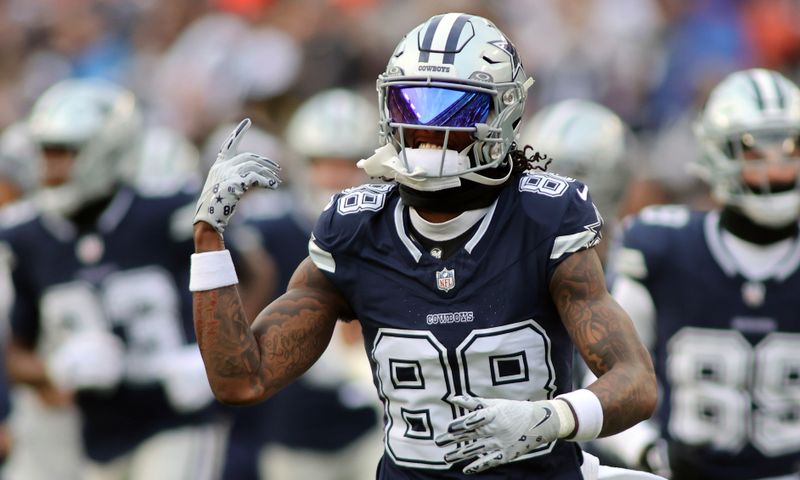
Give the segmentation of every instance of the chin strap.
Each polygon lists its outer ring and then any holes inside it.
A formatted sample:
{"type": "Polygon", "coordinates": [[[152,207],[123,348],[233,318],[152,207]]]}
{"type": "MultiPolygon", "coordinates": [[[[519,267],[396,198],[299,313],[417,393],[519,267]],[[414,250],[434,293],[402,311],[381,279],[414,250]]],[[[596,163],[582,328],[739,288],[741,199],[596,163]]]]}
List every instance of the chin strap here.
{"type": "Polygon", "coordinates": [[[481,184],[489,186],[495,186],[503,184],[508,180],[513,172],[513,165],[511,162],[507,162],[508,166],[508,170],[505,175],[499,178],[492,178],[481,175],[476,172],[471,172],[461,175],[461,178],[475,182],[481,184]]]}

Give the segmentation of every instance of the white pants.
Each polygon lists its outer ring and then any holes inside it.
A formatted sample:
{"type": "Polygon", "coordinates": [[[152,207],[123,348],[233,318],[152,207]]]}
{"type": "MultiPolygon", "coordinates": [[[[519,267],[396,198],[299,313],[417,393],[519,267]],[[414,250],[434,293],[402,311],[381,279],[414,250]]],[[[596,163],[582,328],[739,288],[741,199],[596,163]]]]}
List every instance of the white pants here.
{"type": "Polygon", "coordinates": [[[290,449],[279,445],[270,445],[263,450],[259,459],[259,472],[261,478],[273,480],[375,480],[377,465],[383,453],[382,430],[376,429],[366,434],[344,449],[330,453],[322,453],[314,451],[290,449]]]}
{"type": "Polygon", "coordinates": [[[12,391],[12,408],[9,423],[12,440],[12,448],[3,471],[3,479],[8,480],[50,480],[54,479],[73,480],[81,480],[81,469],[83,458],[79,411],[74,407],[50,407],[44,404],[33,390],[26,386],[15,386],[12,391]]]}
{"type": "Polygon", "coordinates": [[[581,470],[584,480],[667,480],[662,477],[653,474],[640,471],[604,466],[600,465],[598,458],[590,454],[583,452],[584,461],[581,470]]]}
{"type": "Polygon", "coordinates": [[[205,425],[184,427],[158,433],[145,441],[133,451],[108,463],[86,462],[83,480],[151,480],[155,479],[172,480],[190,479],[195,480],[214,480],[220,478],[226,434],[226,428],[221,425],[205,425]]]}

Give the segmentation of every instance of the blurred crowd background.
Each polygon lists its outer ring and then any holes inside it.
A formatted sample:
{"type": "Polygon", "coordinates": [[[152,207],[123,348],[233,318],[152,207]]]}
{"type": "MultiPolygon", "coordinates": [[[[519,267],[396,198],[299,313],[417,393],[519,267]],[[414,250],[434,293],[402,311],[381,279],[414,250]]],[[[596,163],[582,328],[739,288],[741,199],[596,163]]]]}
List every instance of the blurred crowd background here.
{"type": "MultiPolygon", "coordinates": [[[[637,139],[633,167],[635,177],[620,215],[635,212],[646,204],[684,202],[699,207],[709,204],[705,186],[684,168],[699,152],[692,134],[692,124],[710,88],[730,72],[756,66],[778,70],[797,82],[800,78],[800,0],[166,0],[0,0],[0,167],[0,180],[9,176],[26,191],[37,183],[35,171],[18,163],[36,160],[12,132],[27,116],[34,102],[50,85],[67,78],[103,77],[125,86],[137,95],[148,126],[135,181],[146,193],[158,194],[185,187],[188,181],[198,187],[216,156],[219,144],[241,117],[252,118],[254,125],[242,147],[271,157],[282,164],[284,180],[290,185],[303,164],[293,156],[325,157],[307,133],[318,128],[289,127],[300,104],[319,92],[340,87],[359,92],[378,107],[375,81],[401,37],[416,25],[438,13],[460,11],[487,17],[512,39],[527,71],[536,80],[528,95],[527,117],[548,105],[569,98],[592,100],[608,107],[629,124],[637,139]]],[[[279,215],[289,210],[292,199],[273,194],[266,205],[255,200],[246,205],[251,218],[260,214],[279,215]]],[[[324,204],[333,189],[341,189],[333,175],[343,175],[345,186],[360,178],[338,169],[319,170],[332,182],[317,179],[305,185],[316,185],[324,204]]],[[[361,152],[362,128],[340,124],[340,135],[361,152]]],[[[377,148],[377,122],[367,136],[377,148]]],[[[319,121],[337,118],[329,112],[319,112],[319,121]]],[[[319,201],[308,199],[312,207],[319,211],[319,201]]],[[[348,151],[337,156],[354,159],[348,151]]]]}
{"type": "Polygon", "coordinates": [[[217,148],[203,149],[209,136],[218,125],[249,115],[257,126],[280,137],[293,110],[308,96],[330,87],[351,87],[374,99],[374,82],[401,35],[430,15],[447,11],[464,11],[492,18],[515,42],[525,66],[537,82],[530,91],[528,116],[540,107],[565,98],[591,99],[610,107],[632,126],[644,147],[639,159],[643,176],[665,186],[665,196],[690,196],[693,185],[679,165],[694,152],[689,129],[694,113],[710,87],[728,72],[751,66],[774,68],[796,78],[800,53],[800,2],[789,0],[507,0],[503,1],[351,0],[103,0],[7,0],[0,3],[0,127],[8,126],[25,116],[33,101],[46,87],[65,77],[105,76],[130,88],[140,97],[150,123],[169,128],[198,147],[206,166],[217,148]]]}

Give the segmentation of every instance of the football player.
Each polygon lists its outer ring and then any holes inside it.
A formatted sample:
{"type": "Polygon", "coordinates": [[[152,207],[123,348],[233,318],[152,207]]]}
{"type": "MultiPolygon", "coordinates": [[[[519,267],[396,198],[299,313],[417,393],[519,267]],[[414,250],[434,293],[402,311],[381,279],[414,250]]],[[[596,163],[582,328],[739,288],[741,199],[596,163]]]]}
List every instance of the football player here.
{"type": "MultiPolygon", "coordinates": [[[[277,187],[277,164],[249,153],[222,156],[211,169],[194,218],[196,254],[192,257],[195,327],[216,398],[228,403],[247,404],[268,398],[302,374],[324,353],[338,320],[360,320],[378,394],[384,406],[384,453],[377,470],[378,479],[460,478],[480,472],[480,478],[542,478],[581,479],[584,459],[576,442],[616,433],[650,416],[656,402],[656,386],[650,358],[627,315],[608,294],[595,250],[602,222],[585,186],[576,180],[542,172],[525,173],[533,166],[520,152],[512,151],[531,79],[524,71],[512,43],[488,20],[468,14],[452,13],[435,16],[413,29],[398,45],[378,81],[381,148],[359,164],[369,176],[391,179],[392,183],[363,185],[336,194],[318,220],[309,243],[309,257],[296,268],[286,293],[267,306],[250,325],[238,297],[235,271],[221,236],[242,192],[251,186],[277,187]],[[571,361],[575,345],[599,378],[585,389],[572,390],[571,361]]],[[[225,145],[235,145],[250,123],[244,120],[225,145]]]]}
{"type": "Polygon", "coordinates": [[[190,299],[185,290],[190,268],[184,257],[191,251],[191,237],[183,219],[193,214],[186,195],[144,198],[122,181],[136,154],[142,115],[131,92],[102,80],[66,80],[51,87],[35,103],[28,121],[29,132],[43,156],[42,186],[34,198],[35,209],[0,233],[0,240],[11,254],[11,272],[15,294],[11,321],[12,339],[8,356],[10,379],[32,386],[45,403],[61,405],[74,399],[82,418],[82,441],[87,460],[81,479],[215,478],[223,436],[211,412],[212,398],[192,329],[190,299]]]}
{"type": "MultiPolygon", "coordinates": [[[[18,122],[5,128],[0,135],[0,229],[4,228],[3,225],[10,222],[18,208],[12,208],[34,188],[39,165],[37,152],[31,140],[24,122],[18,122]]],[[[9,421],[10,405],[10,388],[7,381],[6,368],[1,368],[0,373],[0,464],[4,464],[10,450],[12,435],[8,425],[16,422],[9,421]]],[[[13,297],[10,276],[7,267],[7,252],[0,248],[0,338],[2,338],[2,352],[0,356],[4,356],[5,347],[8,331],[8,318],[13,297]]],[[[13,432],[13,437],[18,437],[21,432],[13,432]]],[[[65,471],[66,477],[70,474],[65,471]]]]}
{"type": "Polygon", "coordinates": [[[646,463],[653,469],[672,469],[672,478],[683,480],[721,478],[736,480],[797,478],[800,468],[800,297],[800,239],[797,232],[800,215],[800,89],[783,75],[760,68],[732,73],[713,89],[696,125],[696,136],[705,154],[695,162],[695,169],[711,188],[720,208],[700,213],[683,206],[648,207],[625,226],[624,247],[615,263],[619,273],[612,293],[631,314],[654,355],[656,371],[664,390],[658,410],[659,430],[643,425],[605,441],[617,443],[630,463],[646,463]]]}
{"type": "MultiPolygon", "coordinates": [[[[378,403],[373,391],[368,363],[364,355],[358,322],[338,323],[326,354],[303,376],[270,399],[267,417],[263,429],[268,430],[272,444],[262,453],[260,464],[264,479],[301,480],[307,478],[339,480],[372,480],[381,453],[377,411],[378,403]]],[[[267,299],[272,300],[284,292],[295,269],[308,256],[307,243],[316,220],[333,195],[346,188],[360,185],[368,179],[356,165],[357,160],[371,154],[377,145],[377,115],[373,103],[353,91],[337,88],[316,94],[304,102],[291,117],[285,133],[288,147],[295,156],[292,185],[296,201],[294,210],[282,217],[254,222],[275,265],[276,287],[267,299]]]]}

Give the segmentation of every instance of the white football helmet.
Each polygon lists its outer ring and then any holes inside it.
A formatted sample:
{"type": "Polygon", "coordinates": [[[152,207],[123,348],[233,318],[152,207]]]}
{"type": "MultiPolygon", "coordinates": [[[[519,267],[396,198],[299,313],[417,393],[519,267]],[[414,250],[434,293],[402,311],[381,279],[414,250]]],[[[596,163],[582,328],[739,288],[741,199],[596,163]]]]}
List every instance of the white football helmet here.
{"type": "Polygon", "coordinates": [[[0,134],[0,177],[4,177],[16,185],[24,193],[33,191],[36,187],[41,163],[40,152],[32,140],[26,122],[17,122],[6,127],[0,134]]]}
{"type": "Polygon", "coordinates": [[[551,159],[548,170],[580,180],[590,187],[593,200],[604,218],[614,219],[631,175],[631,155],[634,142],[629,128],[615,113],[603,106],[587,100],[570,99],[555,103],[540,110],[521,131],[519,145],[527,145],[551,159]]]}
{"type": "Polygon", "coordinates": [[[182,190],[190,191],[199,190],[202,184],[199,150],[188,138],[176,131],[162,126],[156,126],[145,129],[142,134],[141,146],[138,150],[138,159],[132,182],[143,195],[150,196],[162,196],[172,194],[182,190]]]}
{"type": "Polygon", "coordinates": [[[512,170],[512,162],[507,161],[507,155],[516,138],[528,90],[534,82],[523,69],[514,46],[494,24],[485,18],[461,13],[449,13],[434,16],[408,33],[395,49],[384,72],[378,77],[377,86],[379,96],[380,136],[384,145],[371,157],[358,164],[371,176],[390,178],[419,191],[434,191],[461,186],[461,178],[486,185],[498,185],[505,182],[512,170]],[[422,148],[404,143],[406,130],[430,130],[444,132],[444,144],[441,150],[422,148]],[[460,151],[448,150],[448,137],[454,132],[468,132],[475,140],[460,151]],[[505,161],[509,172],[502,178],[491,178],[478,172],[501,166],[505,161]]]}
{"type": "Polygon", "coordinates": [[[741,174],[746,161],[751,165],[758,165],[765,168],[772,160],[745,160],[745,155],[760,157],[760,152],[779,151],[782,157],[781,162],[800,163],[800,88],[777,72],[764,69],[751,69],[732,73],[712,90],[702,113],[695,126],[695,133],[705,153],[692,164],[692,169],[711,186],[715,198],[724,204],[734,206],[754,222],[769,227],[780,227],[796,221],[800,213],[800,188],[796,176],[791,185],[770,185],[766,175],[759,186],[744,184],[741,174]]]}
{"type": "Polygon", "coordinates": [[[341,88],[337,88],[320,92],[307,100],[293,113],[286,130],[286,138],[289,148],[297,155],[306,159],[321,158],[350,159],[354,162],[371,154],[378,145],[378,116],[375,110],[374,104],[355,92],[341,88]]]}
{"type": "Polygon", "coordinates": [[[135,165],[135,154],[142,127],[142,118],[134,95],[126,89],[101,79],[70,79],[58,83],[46,90],[34,105],[28,121],[29,130],[33,140],[41,148],[53,146],[75,150],[76,156],[67,181],[59,186],[43,188],[37,198],[44,209],[68,216],[89,201],[110,194],[121,179],[129,177],[135,165]]]}
{"type": "Polygon", "coordinates": [[[370,155],[378,145],[378,116],[373,103],[354,91],[338,88],[321,92],[309,98],[295,111],[288,124],[286,135],[288,147],[296,155],[299,167],[294,173],[296,184],[295,194],[302,210],[308,219],[316,219],[333,195],[346,188],[364,183],[367,179],[362,171],[356,167],[356,161],[370,155]],[[336,166],[332,169],[331,162],[336,166]]]}

